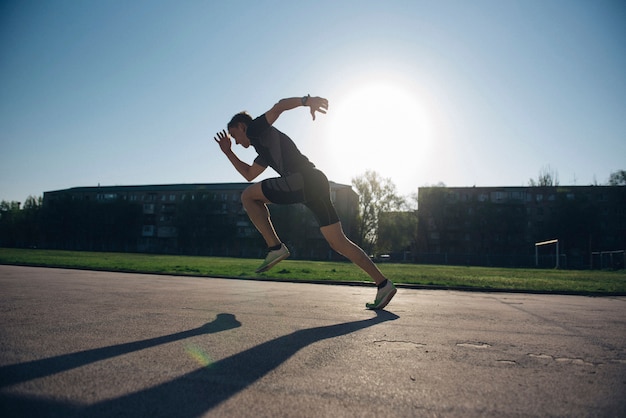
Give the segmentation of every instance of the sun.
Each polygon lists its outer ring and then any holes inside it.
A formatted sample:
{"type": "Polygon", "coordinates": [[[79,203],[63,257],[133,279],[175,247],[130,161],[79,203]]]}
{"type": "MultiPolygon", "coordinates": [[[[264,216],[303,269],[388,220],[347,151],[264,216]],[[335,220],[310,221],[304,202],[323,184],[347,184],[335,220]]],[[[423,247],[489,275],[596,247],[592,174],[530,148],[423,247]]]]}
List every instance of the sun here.
{"type": "Polygon", "coordinates": [[[355,86],[331,102],[329,111],[333,114],[330,128],[334,164],[341,164],[343,170],[351,170],[350,178],[356,177],[367,170],[375,170],[384,177],[388,177],[398,186],[405,184],[417,184],[420,163],[427,154],[431,136],[429,113],[420,94],[408,86],[387,81],[365,83],[355,86]]]}

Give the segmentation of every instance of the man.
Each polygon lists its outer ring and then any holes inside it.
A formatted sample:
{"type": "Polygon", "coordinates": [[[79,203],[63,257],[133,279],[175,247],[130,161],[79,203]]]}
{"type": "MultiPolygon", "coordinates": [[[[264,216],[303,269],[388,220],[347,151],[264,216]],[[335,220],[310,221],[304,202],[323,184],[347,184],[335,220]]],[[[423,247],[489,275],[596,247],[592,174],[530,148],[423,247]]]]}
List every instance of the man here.
{"type": "Polygon", "coordinates": [[[327,177],[311,163],[298,149],[291,138],[272,126],[283,112],[302,106],[309,106],[313,121],[317,112],[325,114],[328,108],[328,102],[325,98],[308,96],[282,99],[264,114],[254,119],[245,112],[236,114],[227,125],[227,131],[218,132],[214,139],[219,145],[222,151],[240,174],[248,181],[254,180],[270,165],[281,177],[267,179],[249,186],[241,195],[242,203],[253,223],[266,241],[268,248],[268,254],[261,266],[257,269],[257,273],[266,271],[290,255],[289,251],[276,234],[267,207],[267,203],[282,204],[302,203],[310,209],[318,220],[322,234],[333,249],[347,258],[362,269],[371,277],[378,287],[375,302],[365,304],[368,309],[383,309],[396,294],[396,288],[381,272],[363,250],[345,236],[335,209],[330,199],[330,188],[327,177]],[[251,144],[258,154],[252,165],[242,162],[231,149],[231,137],[240,145],[247,149],[251,144]]]}

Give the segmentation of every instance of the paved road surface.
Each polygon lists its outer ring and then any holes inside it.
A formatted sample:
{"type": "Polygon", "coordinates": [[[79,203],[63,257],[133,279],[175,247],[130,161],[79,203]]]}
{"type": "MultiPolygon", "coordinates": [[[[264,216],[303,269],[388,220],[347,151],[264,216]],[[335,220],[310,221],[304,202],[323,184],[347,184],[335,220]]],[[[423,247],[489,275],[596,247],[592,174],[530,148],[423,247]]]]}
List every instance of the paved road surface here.
{"type": "Polygon", "coordinates": [[[496,416],[626,416],[626,297],[603,298],[400,289],[386,312],[365,311],[363,304],[373,298],[374,288],[179,277],[0,266],[0,416],[151,417],[246,416],[263,417],[496,416]]]}

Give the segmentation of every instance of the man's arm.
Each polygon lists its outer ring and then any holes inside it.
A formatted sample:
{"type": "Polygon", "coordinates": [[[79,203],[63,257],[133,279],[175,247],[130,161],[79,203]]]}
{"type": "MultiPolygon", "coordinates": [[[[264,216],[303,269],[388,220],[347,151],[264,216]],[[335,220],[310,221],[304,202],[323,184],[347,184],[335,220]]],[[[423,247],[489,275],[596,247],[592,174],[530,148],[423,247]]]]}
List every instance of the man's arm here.
{"type": "Polygon", "coordinates": [[[265,113],[265,116],[269,124],[272,125],[284,111],[290,110],[302,106],[306,106],[310,107],[310,112],[312,116],[313,120],[315,120],[315,112],[319,112],[325,114],[328,108],[328,100],[320,97],[303,96],[305,97],[295,97],[282,99],[273,106],[270,110],[265,113]]]}
{"type": "Polygon", "coordinates": [[[249,182],[253,180],[261,174],[266,168],[256,163],[250,165],[240,160],[234,153],[231,148],[231,139],[227,131],[217,132],[217,136],[213,138],[219,145],[221,149],[226,156],[238,172],[249,182]]]}
{"type": "Polygon", "coordinates": [[[236,156],[232,150],[228,153],[225,154],[229,160],[240,174],[249,182],[253,181],[257,177],[267,168],[262,166],[257,163],[250,165],[242,161],[236,156]]]}

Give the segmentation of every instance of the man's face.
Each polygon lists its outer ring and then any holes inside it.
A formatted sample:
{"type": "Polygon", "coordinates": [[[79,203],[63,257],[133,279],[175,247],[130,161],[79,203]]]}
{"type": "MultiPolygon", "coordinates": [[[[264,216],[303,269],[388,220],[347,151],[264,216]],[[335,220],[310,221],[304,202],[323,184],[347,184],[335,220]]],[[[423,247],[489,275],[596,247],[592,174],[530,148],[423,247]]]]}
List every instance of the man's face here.
{"type": "Polygon", "coordinates": [[[247,149],[250,145],[250,141],[246,134],[246,127],[243,123],[239,123],[234,127],[228,129],[229,134],[234,138],[236,143],[247,149]]]}

